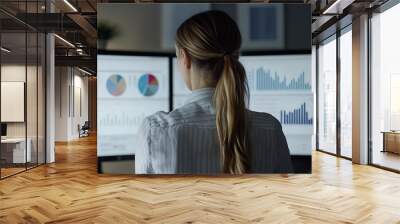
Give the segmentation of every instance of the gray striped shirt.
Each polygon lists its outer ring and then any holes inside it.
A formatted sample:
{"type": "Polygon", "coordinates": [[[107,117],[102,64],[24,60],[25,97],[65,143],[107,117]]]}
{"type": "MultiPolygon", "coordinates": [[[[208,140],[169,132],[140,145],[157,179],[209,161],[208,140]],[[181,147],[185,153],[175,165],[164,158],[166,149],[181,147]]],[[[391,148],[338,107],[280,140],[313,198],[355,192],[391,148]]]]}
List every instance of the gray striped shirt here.
{"type": "MultiPolygon", "coordinates": [[[[136,147],[135,160],[135,174],[215,174],[222,173],[221,166],[219,148],[216,129],[215,112],[212,102],[214,89],[210,88],[205,88],[193,91],[184,105],[168,113],[164,112],[158,112],[150,116],[146,117],[139,131],[138,146],[136,147]]],[[[292,168],[288,146],[279,121],[270,114],[248,111],[249,117],[250,163],[250,173],[288,173],[292,172],[292,168]]]]}

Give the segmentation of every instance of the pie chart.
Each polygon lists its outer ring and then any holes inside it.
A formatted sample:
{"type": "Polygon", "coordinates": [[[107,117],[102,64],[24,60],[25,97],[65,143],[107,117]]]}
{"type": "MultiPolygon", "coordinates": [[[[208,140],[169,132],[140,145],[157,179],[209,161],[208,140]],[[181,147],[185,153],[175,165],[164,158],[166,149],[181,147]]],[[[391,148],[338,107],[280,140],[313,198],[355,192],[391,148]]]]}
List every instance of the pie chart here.
{"type": "Polygon", "coordinates": [[[123,94],[125,92],[126,88],[126,82],[124,78],[120,75],[119,74],[116,74],[112,75],[107,79],[106,86],[109,93],[113,96],[119,96],[123,94]]]}
{"type": "Polygon", "coordinates": [[[143,96],[152,96],[156,94],[158,90],[159,86],[159,83],[155,75],[148,73],[147,74],[143,74],[139,79],[138,83],[138,87],[140,92],[143,96]]]}

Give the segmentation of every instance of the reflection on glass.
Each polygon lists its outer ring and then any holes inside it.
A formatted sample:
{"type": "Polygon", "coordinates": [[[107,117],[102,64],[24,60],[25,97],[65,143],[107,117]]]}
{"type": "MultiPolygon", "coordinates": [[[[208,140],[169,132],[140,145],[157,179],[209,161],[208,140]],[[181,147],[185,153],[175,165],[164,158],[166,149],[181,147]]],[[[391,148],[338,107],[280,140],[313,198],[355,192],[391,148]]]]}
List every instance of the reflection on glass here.
{"type": "Polygon", "coordinates": [[[2,177],[8,176],[25,170],[26,163],[24,162],[29,161],[31,151],[29,147],[26,143],[25,97],[26,83],[26,45],[25,43],[26,33],[2,33],[1,38],[2,47],[6,47],[10,51],[1,51],[2,56],[1,67],[1,122],[5,130],[1,140],[1,145],[2,177]]]}
{"type": "Polygon", "coordinates": [[[341,68],[340,77],[340,117],[341,125],[340,123],[341,131],[341,155],[347,157],[352,158],[352,35],[351,30],[343,34],[340,38],[340,70],[341,68]]]}
{"type": "Polygon", "coordinates": [[[319,73],[318,100],[319,109],[318,140],[318,144],[319,149],[332,153],[336,153],[336,41],[334,38],[333,40],[323,45],[318,48],[319,54],[319,68],[318,75],[319,73]]]}
{"type": "MultiPolygon", "coordinates": [[[[45,162],[45,71],[44,67],[46,54],[45,49],[45,35],[24,25],[15,25],[20,23],[14,23],[10,31],[10,26],[5,25],[1,27],[1,39],[0,43],[2,48],[0,66],[1,64],[1,104],[0,108],[1,112],[1,135],[2,137],[0,147],[0,177],[3,178],[35,166],[45,162]]],[[[45,0],[40,1],[22,2],[11,1],[7,2],[1,1],[0,6],[11,8],[17,10],[21,15],[26,12],[29,13],[41,13],[45,12],[45,0]]],[[[0,16],[4,20],[13,21],[13,18],[0,12],[0,16]]]]}
{"type": "Polygon", "coordinates": [[[400,91],[400,64],[398,58],[398,52],[400,52],[400,43],[399,45],[400,33],[393,27],[397,27],[400,20],[400,5],[397,5],[382,13],[375,15],[372,19],[372,58],[372,75],[371,86],[372,90],[371,103],[371,119],[372,123],[371,127],[372,139],[372,163],[393,169],[400,170],[400,107],[399,103],[400,91]]]}

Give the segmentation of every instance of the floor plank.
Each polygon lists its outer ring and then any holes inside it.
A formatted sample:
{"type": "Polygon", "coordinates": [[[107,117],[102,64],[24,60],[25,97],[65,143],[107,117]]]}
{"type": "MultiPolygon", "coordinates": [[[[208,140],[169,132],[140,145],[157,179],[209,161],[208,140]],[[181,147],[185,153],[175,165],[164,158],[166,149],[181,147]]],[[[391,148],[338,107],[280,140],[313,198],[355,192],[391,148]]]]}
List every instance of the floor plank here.
{"type": "Polygon", "coordinates": [[[286,177],[279,175],[244,175],[237,177],[188,177],[166,176],[159,177],[97,174],[96,165],[96,137],[90,137],[68,143],[57,143],[56,148],[56,163],[42,166],[0,181],[0,223],[400,223],[400,175],[369,166],[354,165],[349,161],[318,152],[313,152],[313,175],[293,175],[286,177]]]}

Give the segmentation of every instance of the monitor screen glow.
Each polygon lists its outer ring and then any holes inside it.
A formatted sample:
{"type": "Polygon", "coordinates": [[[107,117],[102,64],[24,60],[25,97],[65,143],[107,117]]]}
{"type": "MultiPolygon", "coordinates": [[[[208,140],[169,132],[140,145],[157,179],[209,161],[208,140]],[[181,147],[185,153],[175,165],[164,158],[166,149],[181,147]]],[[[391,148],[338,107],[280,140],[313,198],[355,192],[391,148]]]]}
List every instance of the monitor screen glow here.
{"type": "Polygon", "coordinates": [[[134,155],[137,132],[144,118],[158,111],[169,111],[169,57],[161,57],[114,55],[98,55],[98,75],[97,79],[98,93],[98,156],[111,156],[134,155]]]}
{"type": "Polygon", "coordinates": [[[314,96],[312,88],[311,67],[311,55],[267,55],[265,56],[241,56],[240,59],[246,71],[248,81],[250,96],[250,101],[248,106],[250,110],[269,113],[279,120],[286,137],[291,155],[311,155],[312,143],[312,136],[314,133],[314,119],[313,112],[314,96]]]}
{"type": "MultiPolygon", "coordinates": [[[[254,111],[270,113],[281,122],[283,130],[286,136],[290,151],[292,155],[310,155],[312,146],[312,136],[314,133],[314,120],[313,112],[314,96],[312,88],[311,71],[311,55],[262,55],[260,56],[240,56],[240,60],[245,68],[248,80],[250,99],[248,103],[248,108],[254,111]]],[[[179,71],[176,58],[173,58],[173,104],[175,108],[183,105],[190,92],[186,87],[179,71]]]]}

